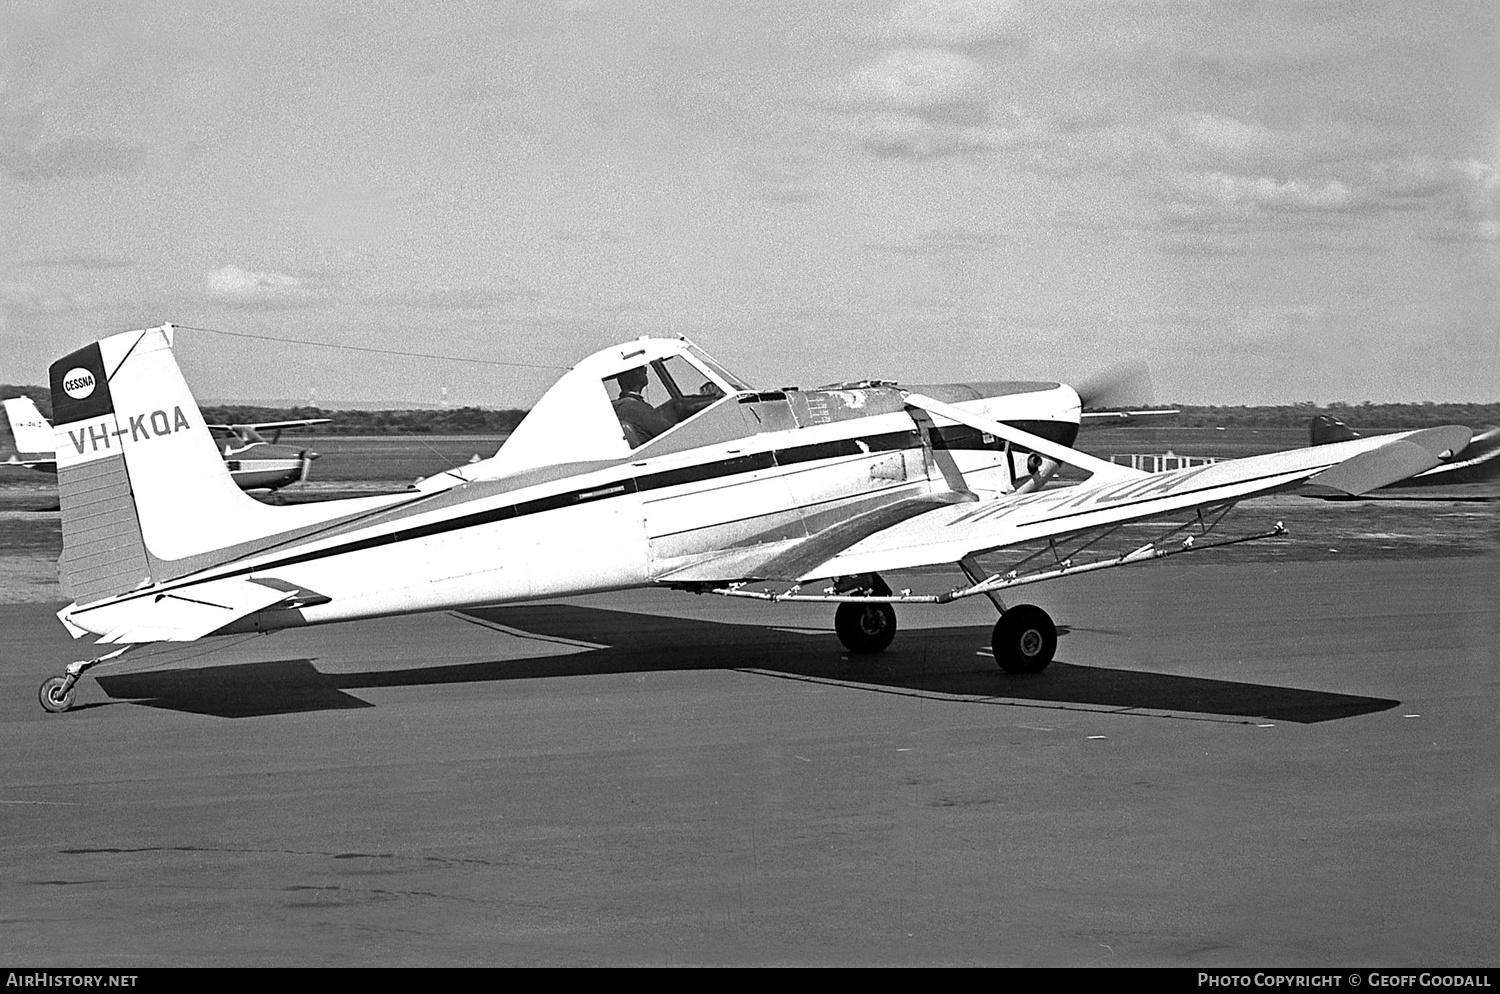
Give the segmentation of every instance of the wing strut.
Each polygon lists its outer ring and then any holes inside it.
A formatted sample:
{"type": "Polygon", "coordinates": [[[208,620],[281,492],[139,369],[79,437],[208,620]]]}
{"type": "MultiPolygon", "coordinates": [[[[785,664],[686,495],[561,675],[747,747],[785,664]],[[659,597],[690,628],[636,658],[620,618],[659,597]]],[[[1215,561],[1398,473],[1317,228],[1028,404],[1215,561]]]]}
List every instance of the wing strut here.
{"type": "Polygon", "coordinates": [[[1051,539],[1040,549],[1014,563],[1008,570],[988,574],[972,555],[959,562],[970,583],[938,594],[915,594],[909,589],[889,594],[840,594],[835,586],[826,587],[821,593],[802,593],[801,583],[783,591],[746,589],[749,583],[738,583],[706,591],[719,595],[779,602],[795,602],[941,604],[983,594],[1000,606],[996,592],[1009,588],[1126,565],[1149,562],[1178,555],[1282,536],[1288,532],[1281,520],[1263,532],[1202,542],[1198,538],[1213,531],[1234,506],[1233,502],[1214,508],[1209,516],[1197,510],[1193,520],[1170,527],[1153,540],[1126,553],[1076,564],[1075,556],[1121,530],[1116,525],[1090,537],[1080,532],[1078,544],[1064,554],[1051,539]],[[1029,563],[1042,557],[1052,565],[1021,572],[1029,563]],[[1169,547],[1167,542],[1183,532],[1189,532],[1169,547]]]}
{"type": "Polygon", "coordinates": [[[917,393],[906,393],[905,398],[907,405],[1008,440],[1043,456],[1087,472],[1099,482],[1134,479],[1149,475],[1141,471],[1117,465],[1003,423],[917,393]]]}

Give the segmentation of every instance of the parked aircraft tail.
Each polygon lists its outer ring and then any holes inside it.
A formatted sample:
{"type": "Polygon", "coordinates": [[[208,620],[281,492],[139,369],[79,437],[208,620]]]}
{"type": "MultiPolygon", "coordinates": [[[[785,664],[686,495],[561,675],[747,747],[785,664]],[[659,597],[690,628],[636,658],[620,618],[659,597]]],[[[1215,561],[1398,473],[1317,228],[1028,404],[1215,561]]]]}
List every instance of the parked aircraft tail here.
{"type": "Polygon", "coordinates": [[[58,570],[63,584],[80,603],[146,586],[166,573],[153,560],[179,558],[182,552],[219,544],[203,533],[217,519],[245,512],[253,501],[236,489],[170,351],[172,328],[167,326],[115,335],[78,350],[52,364],[50,373],[64,542],[58,570]]]}
{"type": "Polygon", "coordinates": [[[28,453],[51,453],[53,449],[53,435],[47,422],[42,416],[30,397],[22,396],[4,400],[3,404],[14,439],[17,452],[28,453]]]}
{"type": "Polygon", "coordinates": [[[1360,433],[1350,428],[1340,420],[1328,415],[1315,415],[1309,424],[1310,445],[1316,446],[1355,439],[1361,437],[1360,433]]]}
{"type": "Polygon", "coordinates": [[[233,480],[172,353],[172,325],[106,337],[53,363],[50,372],[63,533],[59,578],[79,606],[195,573],[290,539],[301,537],[410,499],[402,496],[359,498],[277,507],[261,503],[243,493],[233,480]]]}
{"type": "MultiPolygon", "coordinates": [[[[1393,485],[1393,489],[1448,486],[1490,482],[1500,476],[1500,429],[1492,427],[1474,436],[1470,443],[1460,451],[1450,454],[1443,465],[1393,485]]],[[[1341,421],[1328,415],[1316,415],[1309,422],[1310,446],[1316,446],[1356,439],[1362,436],[1341,421]]]]}

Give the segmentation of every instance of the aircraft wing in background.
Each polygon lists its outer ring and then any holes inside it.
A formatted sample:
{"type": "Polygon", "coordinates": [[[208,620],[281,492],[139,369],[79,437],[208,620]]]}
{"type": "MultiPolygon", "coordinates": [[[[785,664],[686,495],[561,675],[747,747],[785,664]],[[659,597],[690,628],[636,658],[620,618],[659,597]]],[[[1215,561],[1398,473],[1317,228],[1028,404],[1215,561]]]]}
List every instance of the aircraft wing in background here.
{"type": "Polygon", "coordinates": [[[1179,409],[1142,409],[1140,410],[1087,410],[1082,412],[1081,418],[1095,427],[1112,427],[1149,421],[1155,418],[1175,416],[1181,413],[1179,409]]]}
{"type": "Polygon", "coordinates": [[[330,418],[316,418],[247,424],[210,424],[204,425],[212,432],[233,434],[246,444],[255,443],[264,443],[275,444],[284,430],[292,429],[332,422],[330,418]],[[272,437],[268,440],[261,433],[267,431],[272,432],[272,437]]]}

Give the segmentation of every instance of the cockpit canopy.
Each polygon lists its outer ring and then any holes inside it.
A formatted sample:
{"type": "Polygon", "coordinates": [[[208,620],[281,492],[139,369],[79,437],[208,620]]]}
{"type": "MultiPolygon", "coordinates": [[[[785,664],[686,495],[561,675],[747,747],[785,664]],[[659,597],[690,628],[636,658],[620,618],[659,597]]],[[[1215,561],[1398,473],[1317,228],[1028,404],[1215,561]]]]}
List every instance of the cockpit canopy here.
{"type": "Polygon", "coordinates": [[[492,477],[539,466],[624,458],[636,449],[699,417],[704,411],[751,388],[687,339],[642,339],[599,351],[578,363],[549,389],[513,432],[482,475],[492,477]]]}

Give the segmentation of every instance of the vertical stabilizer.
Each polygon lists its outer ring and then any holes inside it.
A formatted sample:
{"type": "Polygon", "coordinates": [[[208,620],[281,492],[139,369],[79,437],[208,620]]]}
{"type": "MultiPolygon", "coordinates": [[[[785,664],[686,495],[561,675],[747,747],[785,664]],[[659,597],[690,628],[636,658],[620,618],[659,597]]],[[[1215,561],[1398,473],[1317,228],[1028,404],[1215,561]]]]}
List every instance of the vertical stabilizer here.
{"type": "Polygon", "coordinates": [[[1329,415],[1316,415],[1309,421],[1309,433],[1310,445],[1315,446],[1351,440],[1361,437],[1359,433],[1350,428],[1343,422],[1329,415]]]}
{"type": "Polygon", "coordinates": [[[53,436],[50,426],[40,413],[30,397],[22,396],[4,400],[3,404],[18,453],[51,455],[53,451],[53,436]]]}
{"type": "Polygon", "coordinates": [[[268,546],[407,501],[399,494],[273,508],[245,495],[234,482],[172,354],[172,326],[113,335],[53,363],[50,372],[63,533],[60,578],[79,606],[155,583],[181,578],[268,546]]]}
{"type": "Polygon", "coordinates": [[[64,545],[59,563],[61,580],[80,604],[176,576],[192,567],[178,563],[232,544],[276,532],[271,509],[244,495],[233,482],[171,352],[171,325],[111,336],[55,362],[50,371],[64,545]]]}

